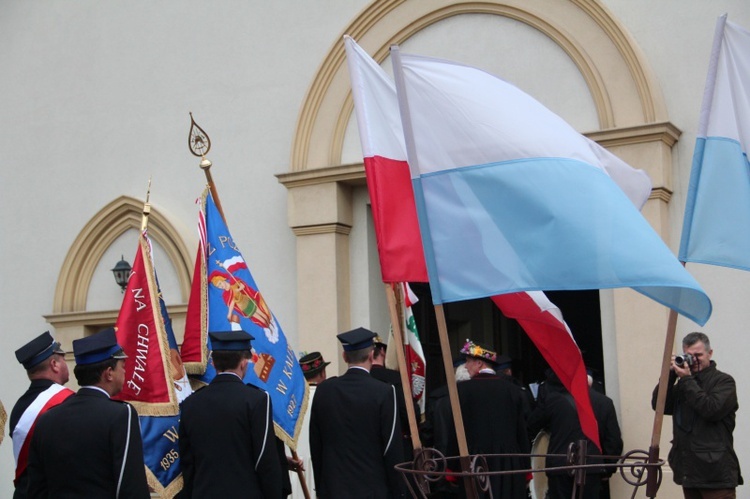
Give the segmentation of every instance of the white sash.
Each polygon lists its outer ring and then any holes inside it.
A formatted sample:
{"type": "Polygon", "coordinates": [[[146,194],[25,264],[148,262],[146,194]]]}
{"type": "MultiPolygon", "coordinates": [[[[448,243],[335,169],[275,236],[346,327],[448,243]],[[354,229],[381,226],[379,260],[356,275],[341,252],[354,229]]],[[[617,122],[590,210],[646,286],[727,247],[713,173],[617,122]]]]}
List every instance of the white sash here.
{"type": "Polygon", "coordinates": [[[64,386],[57,384],[53,384],[47,389],[39,394],[24,412],[20,418],[12,434],[14,459],[17,467],[19,455],[30,430],[43,409],[50,400],[62,390],[68,390],[64,386]]]}

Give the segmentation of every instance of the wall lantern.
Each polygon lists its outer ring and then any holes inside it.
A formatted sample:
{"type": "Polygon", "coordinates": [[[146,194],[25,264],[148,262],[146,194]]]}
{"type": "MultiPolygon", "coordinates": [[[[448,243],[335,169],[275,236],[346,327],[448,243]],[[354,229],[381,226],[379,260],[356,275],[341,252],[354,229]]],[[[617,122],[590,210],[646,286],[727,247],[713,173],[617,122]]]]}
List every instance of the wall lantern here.
{"type": "Polygon", "coordinates": [[[115,266],[112,270],[116,282],[121,288],[121,292],[124,293],[129,279],[130,273],[132,269],[130,264],[124,260],[124,256],[121,256],[121,259],[115,266]]]}

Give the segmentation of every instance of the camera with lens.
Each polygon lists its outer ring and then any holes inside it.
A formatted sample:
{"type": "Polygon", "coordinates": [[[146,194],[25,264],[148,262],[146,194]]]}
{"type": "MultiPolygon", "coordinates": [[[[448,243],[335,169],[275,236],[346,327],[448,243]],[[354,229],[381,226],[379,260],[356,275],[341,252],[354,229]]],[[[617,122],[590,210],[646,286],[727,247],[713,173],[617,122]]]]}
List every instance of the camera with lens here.
{"type": "Polygon", "coordinates": [[[681,355],[676,355],[674,361],[676,366],[682,367],[686,365],[691,367],[695,362],[695,357],[689,353],[685,353],[681,355]]]}

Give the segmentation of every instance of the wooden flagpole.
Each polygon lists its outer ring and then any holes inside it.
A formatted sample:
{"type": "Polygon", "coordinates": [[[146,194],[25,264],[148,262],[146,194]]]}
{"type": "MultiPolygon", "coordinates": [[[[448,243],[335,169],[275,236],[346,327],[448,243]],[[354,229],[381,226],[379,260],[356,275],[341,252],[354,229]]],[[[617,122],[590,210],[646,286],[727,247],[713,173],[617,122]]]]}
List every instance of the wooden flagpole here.
{"type": "MultiPolygon", "coordinates": [[[[435,305],[436,316],[440,341],[451,405],[457,437],[462,471],[466,472],[470,471],[470,460],[459,402],[448,337],[443,305],[435,305]]],[[[399,49],[397,45],[391,45],[391,55],[394,71],[394,80],[397,88],[397,95],[403,128],[408,160],[411,168],[419,170],[418,159],[415,148],[411,118],[408,108],[406,93],[398,90],[404,88],[404,78],[399,49]]],[[[478,497],[474,481],[471,477],[465,476],[464,481],[467,498],[472,499],[478,497]]],[[[425,253],[426,258],[430,257],[425,253]]]]}
{"type": "MultiPolygon", "coordinates": [[[[189,149],[194,156],[201,157],[200,168],[204,171],[209,189],[213,197],[214,203],[226,225],[226,219],[210,170],[212,162],[206,158],[206,154],[209,152],[211,145],[210,139],[206,133],[194,120],[190,111],[191,127],[188,140],[189,149]]],[[[299,465],[296,470],[303,492],[305,499],[310,499],[310,495],[304,474],[299,465]]],[[[300,461],[295,449],[290,448],[292,457],[296,462],[300,461]]]]}
{"type": "Polygon", "coordinates": [[[401,326],[403,322],[398,312],[398,308],[397,304],[403,304],[403,293],[399,292],[397,296],[394,290],[394,286],[401,286],[400,284],[390,283],[385,283],[385,288],[386,294],[394,337],[399,370],[405,401],[411,439],[414,455],[421,449],[421,442],[419,436],[413,401],[413,395],[411,387],[410,373],[407,366],[404,351],[405,342],[401,326]]]}
{"type": "MultiPolygon", "coordinates": [[[[648,463],[655,463],[659,461],[659,450],[663,421],[670,368],[676,330],[677,316],[677,312],[671,308],[669,315],[663,355],[661,371],[659,381],[652,436],[650,445],[648,463]]],[[[657,474],[656,470],[648,469],[646,493],[647,497],[652,498],[656,497],[659,486],[657,482],[657,474]]]]}
{"type": "MultiPolygon", "coordinates": [[[[665,407],[672,353],[674,350],[674,344],[678,314],[674,309],[670,309],[668,321],[660,375],[658,387],[652,436],[649,451],[648,463],[655,463],[659,461],[660,443],[665,407]]],[[[646,493],[647,497],[652,498],[656,497],[659,486],[657,482],[657,471],[648,469],[646,493]]],[[[680,262],[685,268],[686,262],[680,262]]]]}
{"type": "MultiPolygon", "coordinates": [[[[450,348],[443,305],[434,305],[436,316],[439,336],[449,395],[457,438],[460,459],[462,471],[466,472],[470,471],[470,463],[468,447],[465,435],[465,431],[460,406],[452,358],[450,354],[450,348]]],[[[464,477],[464,484],[467,496],[471,499],[478,497],[474,481],[471,477],[464,477]]]]}
{"type": "Polygon", "coordinates": [[[296,463],[296,470],[305,499],[311,499],[306,480],[303,470],[301,468],[301,461],[298,456],[295,450],[290,448],[292,455],[292,457],[296,463]]]}
{"type": "MultiPolygon", "coordinates": [[[[671,355],[674,348],[677,314],[674,310],[670,310],[661,373],[659,382],[651,444],[649,451],[649,463],[656,463],[659,459],[659,446],[661,435],[669,373],[671,362],[671,355]]],[[[709,68],[703,95],[699,123],[698,136],[705,136],[708,128],[708,118],[715,89],[717,67],[722,38],[727,18],[727,13],[717,18],[709,63],[709,68]]],[[[648,497],[655,497],[658,487],[656,480],[656,473],[649,472],[646,493],[648,497]]],[[[684,268],[687,262],[681,262],[684,268]]]]}

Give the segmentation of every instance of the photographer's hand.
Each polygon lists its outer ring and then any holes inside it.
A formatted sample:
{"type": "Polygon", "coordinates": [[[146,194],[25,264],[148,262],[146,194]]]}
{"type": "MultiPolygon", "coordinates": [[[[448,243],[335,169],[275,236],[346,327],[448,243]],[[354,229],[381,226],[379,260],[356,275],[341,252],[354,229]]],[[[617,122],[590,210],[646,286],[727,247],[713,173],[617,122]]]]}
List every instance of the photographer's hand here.
{"type": "Polygon", "coordinates": [[[670,369],[681,379],[687,376],[690,376],[691,374],[690,366],[686,363],[681,366],[675,365],[675,357],[673,354],[670,369]]]}

